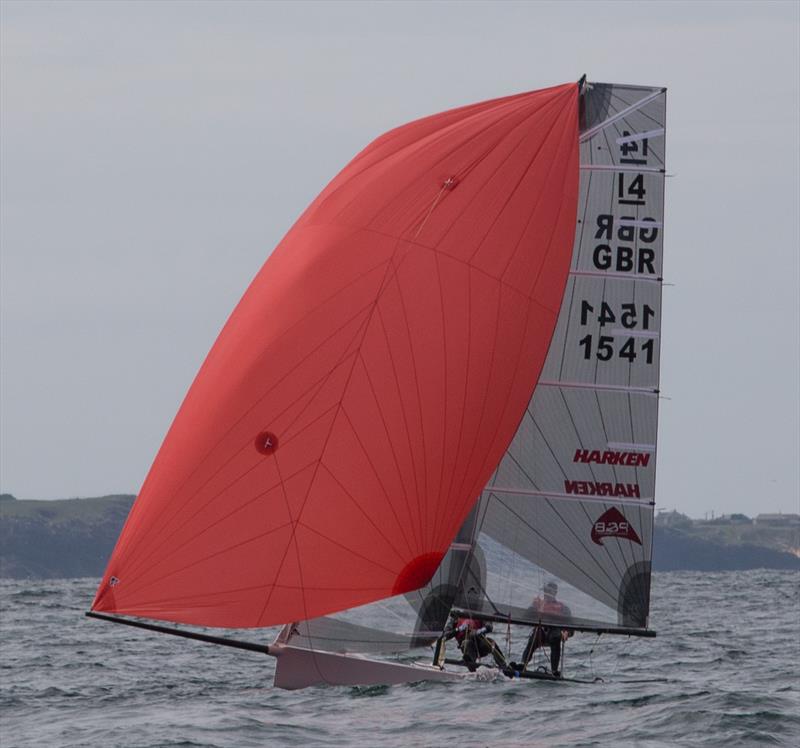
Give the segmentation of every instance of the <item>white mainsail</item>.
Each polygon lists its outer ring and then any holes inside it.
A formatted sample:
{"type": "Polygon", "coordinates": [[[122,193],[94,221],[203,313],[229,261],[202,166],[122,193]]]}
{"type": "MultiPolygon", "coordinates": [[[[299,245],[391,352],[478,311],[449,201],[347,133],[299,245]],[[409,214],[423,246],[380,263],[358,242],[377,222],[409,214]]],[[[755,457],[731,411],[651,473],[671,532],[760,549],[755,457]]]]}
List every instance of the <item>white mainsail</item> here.
{"type": "MultiPolygon", "coordinates": [[[[501,579],[528,563],[540,582],[546,577],[567,582],[566,593],[574,616],[630,628],[646,628],[648,624],[655,481],[659,378],[665,154],[665,89],[611,84],[587,84],[582,108],[580,206],[570,275],[543,373],[515,437],[481,499],[481,532],[500,544],[501,579]]],[[[525,609],[538,590],[512,583],[486,590],[490,600],[525,609]]]]}

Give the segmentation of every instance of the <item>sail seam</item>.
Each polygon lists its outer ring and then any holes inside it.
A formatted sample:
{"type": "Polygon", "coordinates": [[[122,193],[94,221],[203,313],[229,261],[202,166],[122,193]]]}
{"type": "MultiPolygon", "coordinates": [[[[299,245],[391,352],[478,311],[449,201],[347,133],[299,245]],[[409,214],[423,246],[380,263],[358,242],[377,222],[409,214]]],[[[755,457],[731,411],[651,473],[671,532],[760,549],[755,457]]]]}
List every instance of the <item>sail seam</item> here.
{"type": "MultiPolygon", "coordinates": [[[[405,484],[403,481],[403,472],[400,467],[391,436],[381,405],[380,401],[377,396],[366,362],[363,357],[363,353],[359,352],[366,379],[372,395],[385,432],[387,443],[393,459],[399,483],[403,491],[403,496],[409,517],[412,513],[411,506],[405,484]]],[[[388,493],[385,488],[373,465],[369,454],[364,449],[364,453],[388,499],[388,493]]],[[[407,537],[404,529],[398,518],[398,524],[410,553],[412,553],[412,546],[407,537]]],[[[414,533],[413,523],[409,524],[412,534],[414,533]]],[[[419,543],[418,539],[414,538],[414,543],[419,543]]]]}

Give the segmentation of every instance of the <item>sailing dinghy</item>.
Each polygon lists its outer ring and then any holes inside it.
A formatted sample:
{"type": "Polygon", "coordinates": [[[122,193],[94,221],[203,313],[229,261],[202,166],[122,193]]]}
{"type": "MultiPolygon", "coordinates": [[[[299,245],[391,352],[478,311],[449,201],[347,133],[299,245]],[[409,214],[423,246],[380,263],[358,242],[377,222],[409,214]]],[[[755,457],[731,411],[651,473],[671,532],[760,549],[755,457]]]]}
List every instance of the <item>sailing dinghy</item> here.
{"type": "Polygon", "coordinates": [[[125,523],[88,616],[276,656],[275,685],[291,689],[316,684],[381,684],[474,677],[445,653],[442,633],[452,615],[478,616],[523,633],[547,625],[572,630],[648,637],[659,379],[666,90],[655,87],[589,83],[579,82],[483,102],[424,118],[385,133],[356,156],[311,204],[266,261],[225,325],[186,396],[125,523]],[[222,628],[282,627],[271,644],[247,642],[150,621],[222,628]],[[557,580],[570,616],[534,611],[531,603],[546,580],[557,580]]]}

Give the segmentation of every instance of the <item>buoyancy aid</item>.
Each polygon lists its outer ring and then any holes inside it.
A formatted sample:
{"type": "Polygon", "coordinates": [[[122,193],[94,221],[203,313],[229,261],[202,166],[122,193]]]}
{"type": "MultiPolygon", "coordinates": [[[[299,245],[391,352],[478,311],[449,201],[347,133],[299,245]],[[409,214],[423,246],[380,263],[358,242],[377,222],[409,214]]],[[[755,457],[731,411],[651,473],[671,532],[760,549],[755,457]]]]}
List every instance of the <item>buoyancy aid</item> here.
{"type": "Polygon", "coordinates": [[[538,597],[533,600],[532,608],[536,612],[546,614],[565,616],[569,616],[570,614],[569,608],[563,603],[557,600],[549,600],[545,598],[538,597]]]}
{"type": "Polygon", "coordinates": [[[482,620],[471,618],[460,618],[456,620],[455,629],[455,637],[458,643],[461,644],[469,631],[476,631],[484,626],[484,624],[482,620]]]}

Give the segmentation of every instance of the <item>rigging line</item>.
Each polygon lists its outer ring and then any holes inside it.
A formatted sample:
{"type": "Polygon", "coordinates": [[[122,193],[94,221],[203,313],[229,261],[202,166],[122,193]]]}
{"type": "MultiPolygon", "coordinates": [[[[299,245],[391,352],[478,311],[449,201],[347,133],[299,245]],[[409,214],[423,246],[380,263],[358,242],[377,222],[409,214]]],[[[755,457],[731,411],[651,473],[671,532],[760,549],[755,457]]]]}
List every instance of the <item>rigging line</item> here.
{"type": "MultiPolygon", "coordinates": [[[[510,514],[514,516],[530,530],[533,534],[537,536],[559,556],[570,565],[579,572],[578,579],[582,575],[594,583],[596,587],[607,595],[609,599],[616,601],[617,597],[615,592],[610,592],[596,579],[588,572],[579,566],[575,561],[549,540],[532,525],[522,515],[501,499],[496,494],[492,493],[492,497],[510,514]]],[[[603,572],[613,584],[613,582],[605,569],[598,566],[599,570],[603,572]]],[[[502,539],[494,538],[497,542],[504,544],[502,539]]],[[[485,530],[491,537],[495,537],[488,532],[485,530]]]]}
{"type": "Polygon", "coordinates": [[[582,143],[592,138],[596,133],[600,132],[613,123],[638,110],[664,93],[666,89],[658,89],[626,108],[615,113],[615,114],[582,133],[578,141],[582,143]]]}

